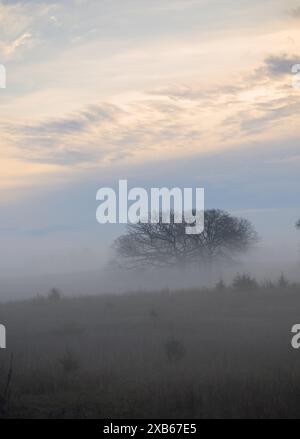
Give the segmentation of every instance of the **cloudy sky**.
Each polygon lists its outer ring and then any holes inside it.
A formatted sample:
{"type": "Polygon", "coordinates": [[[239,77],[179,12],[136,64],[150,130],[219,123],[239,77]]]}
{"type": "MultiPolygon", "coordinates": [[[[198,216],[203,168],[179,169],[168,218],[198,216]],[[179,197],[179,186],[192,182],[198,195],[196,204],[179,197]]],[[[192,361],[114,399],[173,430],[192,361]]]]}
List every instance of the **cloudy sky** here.
{"type": "Polygon", "coordinates": [[[286,237],[283,227],[291,226],[290,239],[295,242],[293,226],[299,212],[300,187],[299,182],[300,161],[299,136],[300,89],[292,88],[291,66],[300,62],[300,2],[296,0],[87,0],[38,1],[0,1],[0,63],[7,68],[7,88],[0,90],[0,130],[1,134],[0,195],[0,275],[95,269],[103,262],[111,240],[119,231],[108,225],[105,229],[95,223],[95,194],[99,186],[114,185],[119,178],[128,178],[131,185],[158,186],[198,185],[206,189],[206,205],[242,212],[260,223],[262,233],[272,230],[282,244],[286,237]]]}

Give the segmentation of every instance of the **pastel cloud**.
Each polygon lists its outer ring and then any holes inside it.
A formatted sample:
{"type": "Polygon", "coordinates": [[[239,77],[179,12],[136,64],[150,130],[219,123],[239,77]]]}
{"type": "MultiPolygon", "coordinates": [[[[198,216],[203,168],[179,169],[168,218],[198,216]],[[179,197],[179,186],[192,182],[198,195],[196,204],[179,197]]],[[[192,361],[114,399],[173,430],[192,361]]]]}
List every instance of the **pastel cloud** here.
{"type": "Polygon", "coordinates": [[[1,35],[4,42],[2,52],[8,59],[9,86],[4,95],[0,110],[5,174],[9,165],[17,171],[9,171],[17,179],[9,178],[12,185],[22,182],[22,166],[15,167],[15,163],[23,163],[24,179],[28,180],[27,173],[40,180],[41,175],[61,178],[62,172],[69,176],[95,169],[150,161],[157,155],[164,161],[171,155],[177,157],[222,150],[250,141],[259,141],[295,136],[298,130],[295,121],[299,110],[298,97],[290,85],[290,64],[297,61],[299,30],[290,23],[280,1],[255,2],[246,6],[231,0],[220,3],[202,1],[154,1],[150,3],[133,0],[109,2],[66,0],[61,2],[43,1],[38,4],[32,1],[4,2],[0,10],[1,35]],[[235,19],[228,11],[235,9],[235,19]]]}
{"type": "Polygon", "coordinates": [[[299,114],[300,102],[295,90],[291,87],[290,76],[286,78],[288,61],[288,57],[268,56],[261,67],[255,70],[252,75],[245,73],[233,84],[214,85],[209,88],[193,83],[183,86],[175,85],[166,89],[154,90],[136,100],[128,100],[122,104],[103,103],[86,107],[73,114],[58,118],[47,118],[34,122],[19,123],[11,122],[2,123],[1,128],[8,143],[14,146],[13,156],[28,161],[39,163],[81,167],[110,166],[112,162],[128,160],[128,162],[146,160],[159,153],[162,159],[170,154],[179,156],[213,150],[219,150],[245,141],[284,136],[288,129],[293,136],[297,130],[295,126],[295,117],[299,114]],[[272,78],[274,74],[282,79],[274,82],[272,78]],[[284,120],[284,127],[277,126],[280,120],[284,120]]]}

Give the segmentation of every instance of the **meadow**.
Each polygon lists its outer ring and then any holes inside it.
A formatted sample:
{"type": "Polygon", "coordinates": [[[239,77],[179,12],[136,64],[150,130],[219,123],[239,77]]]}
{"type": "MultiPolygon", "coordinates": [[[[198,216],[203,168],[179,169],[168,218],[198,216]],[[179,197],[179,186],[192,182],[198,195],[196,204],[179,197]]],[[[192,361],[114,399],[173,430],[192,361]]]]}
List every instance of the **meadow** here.
{"type": "Polygon", "coordinates": [[[115,295],[64,297],[57,294],[20,301],[0,303],[0,321],[7,327],[7,349],[0,349],[0,416],[4,418],[168,418],[172,419],[215,418],[300,418],[300,351],[291,347],[291,327],[300,321],[300,284],[289,285],[284,283],[260,285],[241,283],[226,288],[221,282],[215,289],[164,290],[154,292],[144,291],[115,295]]]}

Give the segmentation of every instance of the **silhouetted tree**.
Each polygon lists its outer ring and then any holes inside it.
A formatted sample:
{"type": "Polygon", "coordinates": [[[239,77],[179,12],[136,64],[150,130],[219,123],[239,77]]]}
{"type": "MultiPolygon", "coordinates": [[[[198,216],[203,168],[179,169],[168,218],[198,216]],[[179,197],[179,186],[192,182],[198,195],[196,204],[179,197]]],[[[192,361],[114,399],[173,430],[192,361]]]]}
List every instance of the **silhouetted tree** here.
{"type": "Polygon", "coordinates": [[[204,226],[204,230],[202,234],[192,236],[195,243],[195,251],[196,259],[201,262],[205,261],[210,264],[216,260],[232,260],[237,254],[245,252],[254,244],[258,241],[258,236],[251,222],[246,219],[233,216],[228,213],[218,209],[205,210],[204,226]]]}
{"type": "Polygon", "coordinates": [[[157,224],[147,223],[128,224],[126,233],[115,240],[113,247],[116,254],[116,261],[121,267],[132,268],[145,266],[162,267],[175,266],[184,267],[188,264],[193,265],[209,264],[218,259],[232,259],[234,255],[245,251],[257,241],[257,234],[249,220],[235,217],[221,210],[212,209],[205,211],[204,222],[204,231],[200,234],[186,234],[187,222],[175,223],[173,214],[169,224],[164,223],[160,220],[157,224]]]}
{"type": "Polygon", "coordinates": [[[300,230],[300,218],[296,223],[296,228],[300,230]]]}

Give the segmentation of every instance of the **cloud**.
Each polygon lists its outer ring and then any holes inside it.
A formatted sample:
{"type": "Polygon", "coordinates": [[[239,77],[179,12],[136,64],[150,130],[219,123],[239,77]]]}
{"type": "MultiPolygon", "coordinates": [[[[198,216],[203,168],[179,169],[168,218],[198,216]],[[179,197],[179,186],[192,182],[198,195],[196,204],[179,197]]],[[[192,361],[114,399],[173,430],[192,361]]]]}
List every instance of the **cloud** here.
{"type": "Polygon", "coordinates": [[[91,105],[76,114],[58,119],[52,119],[43,121],[37,124],[13,124],[15,123],[2,124],[2,129],[6,134],[18,148],[18,155],[25,160],[36,162],[64,165],[67,165],[91,162],[100,156],[101,145],[97,148],[88,144],[94,130],[99,131],[106,124],[113,125],[123,111],[115,105],[109,104],[102,104],[101,106],[91,105]]]}
{"type": "Polygon", "coordinates": [[[18,131],[26,135],[53,135],[62,136],[72,134],[79,134],[95,124],[99,125],[104,122],[114,120],[121,111],[117,106],[106,104],[102,104],[101,106],[93,105],[88,106],[88,107],[75,115],[63,118],[47,120],[39,124],[30,126],[31,125],[22,125],[16,128],[16,132],[18,131]]]}
{"type": "Polygon", "coordinates": [[[300,61],[300,56],[295,55],[291,55],[284,54],[280,55],[276,55],[270,56],[265,59],[265,67],[267,72],[270,76],[279,77],[291,74],[291,69],[293,65],[299,63],[300,61]]]}
{"type": "MultiPolygon", "coordinates": [[[[266,1],[263,7],[257,0],[246,6],[233,0],[227,0],[218,6],[216,1],[173,0],[144,2],[138,0],[94,1],[40,1],[6,2],[0,6],[0,38],[5,44],[3,50],[10,59],[9,72],[9,86],[3,96],[1,115],[2,155],[8,180],[15,177],[11,169],[18,163],[18,173],[34,164],[34,176],[41,164],[40,179],[45,167],[51,167],[51,178],[55,178],[55,172],[76,175],[97,168],[108,168],[126,163],[151,161],[153,157],[164,160],[171,156],[179,157],[232,147],[251,138],[255,140],[273,136],[272,129],[277,122],[276,135],[283,136],[294,120],[293,112],[297,107],[284,72],[293,57],[285,37],[287,33],[286,20],[279,21],[282,8],[280,0],[266,1]],[[263,59],[272,45],[278,46],[278,52],[263,59]],[[270,22],[278,25],[270,37],[270,22]],[[285,127],[280,126],[279,121],[285,121],[285,127]],[[256,72],[259,62],[261,71],[256,72]],[[292,111],[287,107],[293,103],[292,111]]],[[[295,40],[296,31],[290,34],[295,40]]]]}
{"type": "Polygon", "coordinates": [[[282,121],[299,114],[300,108],[300,102],[296,102],[292,104],[287,104],[280,107],[274,109],[272,108],[263,112],[260,116],[252,117],[246,114],[240,122],[240,127],[244,132],[248,133],[257,133],[267,129],[271,126],[277,122],[282,121]]]}
{"type": "Polygon", "coordinates": [[[47,13],[47,8],[40,4],[36,4],[33,10],[33,6],[25,2],[0,2],[0,55],[3,60],[7,61],[23,59],[22,55],[26,49],[26,55],[30,49],[35,48],[39,35],[38,28],[43,22],[43,18],[47,13]]]}
{"type": "Polygon", "coordinates": [[[87,106],[75,113],[57,118],[42,118],[37,122],[29,122],[24,119],[16,122],[3,122],[0,126],[7,142],[13,152],[13,157],[24,161],[68,167],[84,168],[105,167],[124,162],[148,161],[155,155],[162,157],[188,155],[211,150],[220,150],[252,138],[259,139],[272,136],[284,136],[287,130],[296,133],[295,118],[300,109],[300,100],[284,75],[286,66],[293,57],[274,54],[267,57],[263,64],[265,71],[257,75],[257,69],[253,70],[254,74],[242,73],[232,82],[224,82],[208,86],[199,85],[193,81],[184,85],[180,84],[150,91],[138,99],[129,99],[118,105],[107,102],[87,106]],[[285,125],[281,127],[279,121],[284,121],[285,125]],[[276,74],[277,81],[271,79],[276,74]]]}
{"type": "Polygon", "coordinates": [[[300,6],[299,6],[295,8],[290,10],[289,12],[289,16],[290,15],[295,18],[296,18],[300,17],[300,6]]]}
{"type": "Polygon", "coordinates": [[[10,56],[14,54],[19,48],[28,44],[32,37],[32,34],[28,32],[25,32],[13,41],[9,43],[1,45],[3,53],[7,56],[10,56]]]}

